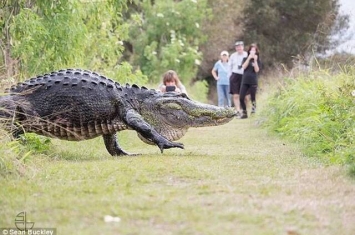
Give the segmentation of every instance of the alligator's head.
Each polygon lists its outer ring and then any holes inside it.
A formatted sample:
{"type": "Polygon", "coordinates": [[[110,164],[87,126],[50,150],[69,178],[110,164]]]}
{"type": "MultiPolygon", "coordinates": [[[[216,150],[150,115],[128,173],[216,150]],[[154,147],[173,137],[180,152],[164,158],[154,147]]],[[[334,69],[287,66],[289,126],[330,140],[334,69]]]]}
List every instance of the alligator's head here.
{"type": "MultiPolygon", "coordinates": [[[[232,120],[236,113],[233,108],[228,108],[218,107],[213,105],[205,104],[191,100],[184,94],[172,92],[167,93],[157,93],[147,99],[145,99],[141,105],[140,113],[147,122],[151,125],[162,135],[171,141],[180,139],[185,134],[189,127],[196,127],[215,126],[224,124],[232,120]]],[[[150,142],[141,137],[140,138],[146,142],[150,142]]]]}

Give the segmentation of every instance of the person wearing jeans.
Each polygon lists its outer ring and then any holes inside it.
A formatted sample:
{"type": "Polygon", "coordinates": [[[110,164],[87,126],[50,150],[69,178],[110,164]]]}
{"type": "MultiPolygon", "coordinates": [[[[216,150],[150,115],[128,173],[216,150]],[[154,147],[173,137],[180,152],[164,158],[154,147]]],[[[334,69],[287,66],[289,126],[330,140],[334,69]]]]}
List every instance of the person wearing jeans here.
{"type": "Polygon", "coordinates": [[[221,59],[217,61],[214,66],[211,72],[213,76],[217,82],[217,90],[218,102],[218,106],[222,107],[226,106],[231,107],[231,101],[229,92],[230,92],[229,82],[229,78],[228,75],[230,74],[228,65],[229,53],[226,51],[222,51],[220,54],[221,59]]]}

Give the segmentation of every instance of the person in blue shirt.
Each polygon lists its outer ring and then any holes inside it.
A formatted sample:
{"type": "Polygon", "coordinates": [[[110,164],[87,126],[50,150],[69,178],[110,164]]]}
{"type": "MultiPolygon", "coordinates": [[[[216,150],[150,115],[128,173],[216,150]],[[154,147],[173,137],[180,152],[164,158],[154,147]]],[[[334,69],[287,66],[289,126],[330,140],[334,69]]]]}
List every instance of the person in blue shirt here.
{"type": "Polygon", "coordinates": [[[229,53],[226,51],[222,51],[220,55],[221,58],[215,64],[211,72],[214,78],[217,82],[217,90],[218,102],[218,106],[224,107],[225,106],[231,107],[231,100],[229,92],[230,92],[230,86],[229,75],[230,73],[228,63],[229,57],[229,53]]]}

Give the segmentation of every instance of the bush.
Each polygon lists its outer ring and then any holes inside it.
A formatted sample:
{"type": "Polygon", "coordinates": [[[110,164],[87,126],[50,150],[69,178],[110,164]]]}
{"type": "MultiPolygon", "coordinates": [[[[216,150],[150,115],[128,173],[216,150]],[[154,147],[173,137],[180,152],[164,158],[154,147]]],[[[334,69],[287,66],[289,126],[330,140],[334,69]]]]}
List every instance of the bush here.
{"type": "Polygon", "coordinates": [[[0,176],[17,175],[22,173],[25,167],[23,160],[29,155],[24,153],[23,158],[19,155],[20,143],[17,141],[10,141],[10,139],[7,133],[1,130],[0,131],[0,176]]]}
{"type": "Polygon", "coordinates": [[[17,140],[11,140],[10,136],[11,135],[1,129],[0,130],[0,176],[7,177],[5,176],[15,175],[13,176],[23,175],[28,171],[29,165],[25,163],[34,155],[43,154],[48,154],[48,150],[50,149],[51,143],[50,139],[46,137],[41,136],[31,133],[27,133],[23,135],[17,140]]]}
{"type": "Polygon", "coordinates": [[[194,82],[192,86],[189,86],[188,90],[188,94],[191,99],[195,100],[200,102],[207,103],[208,84],[207,81],[203,80],[204,81],[198,81],[194,82]]]}
{"type": "Polygon", "coordinates": [[[314,71],[308,74],[304,74],[294,78],[285,78],[283,85],[279,87],[275,93],[269,97],[267,103],[262,112],[262,116],[267,117],[266,126],[276,132],[288,139],[300,144],[303,148],[304,153],[310,156],[315,156],[323,159],[330,164],[346,164],[355,165],[355,97],[353,93],[355,89],[355,83],[353,78],[355,75],[355,70],[350,67],[345,67],[341,73],[335,74],[331,74],[324,70],[320,71],[314,71]]]}

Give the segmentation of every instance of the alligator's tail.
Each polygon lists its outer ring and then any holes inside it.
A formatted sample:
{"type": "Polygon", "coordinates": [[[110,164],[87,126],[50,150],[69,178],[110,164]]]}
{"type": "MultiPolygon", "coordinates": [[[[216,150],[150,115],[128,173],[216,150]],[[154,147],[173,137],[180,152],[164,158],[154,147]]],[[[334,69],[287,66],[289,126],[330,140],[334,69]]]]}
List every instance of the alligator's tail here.
{"type": "Polygon", "coordinates": [[[17,106],[15,101],[11,98],[13,97],[9,95],[0,95],[0,128],[1,128],[11,133],[16,139],[22,130],[16,125],[15,126],[16,118],[16,110],[17,106]]]}
{"type": "Polygon", "coordinates": [[[14,111],[16,107],[15,102],[13,101],[11,96],[5,95],[0,95],[0,119],[7,119],[12,117],[14,113],[14,111]]]}

